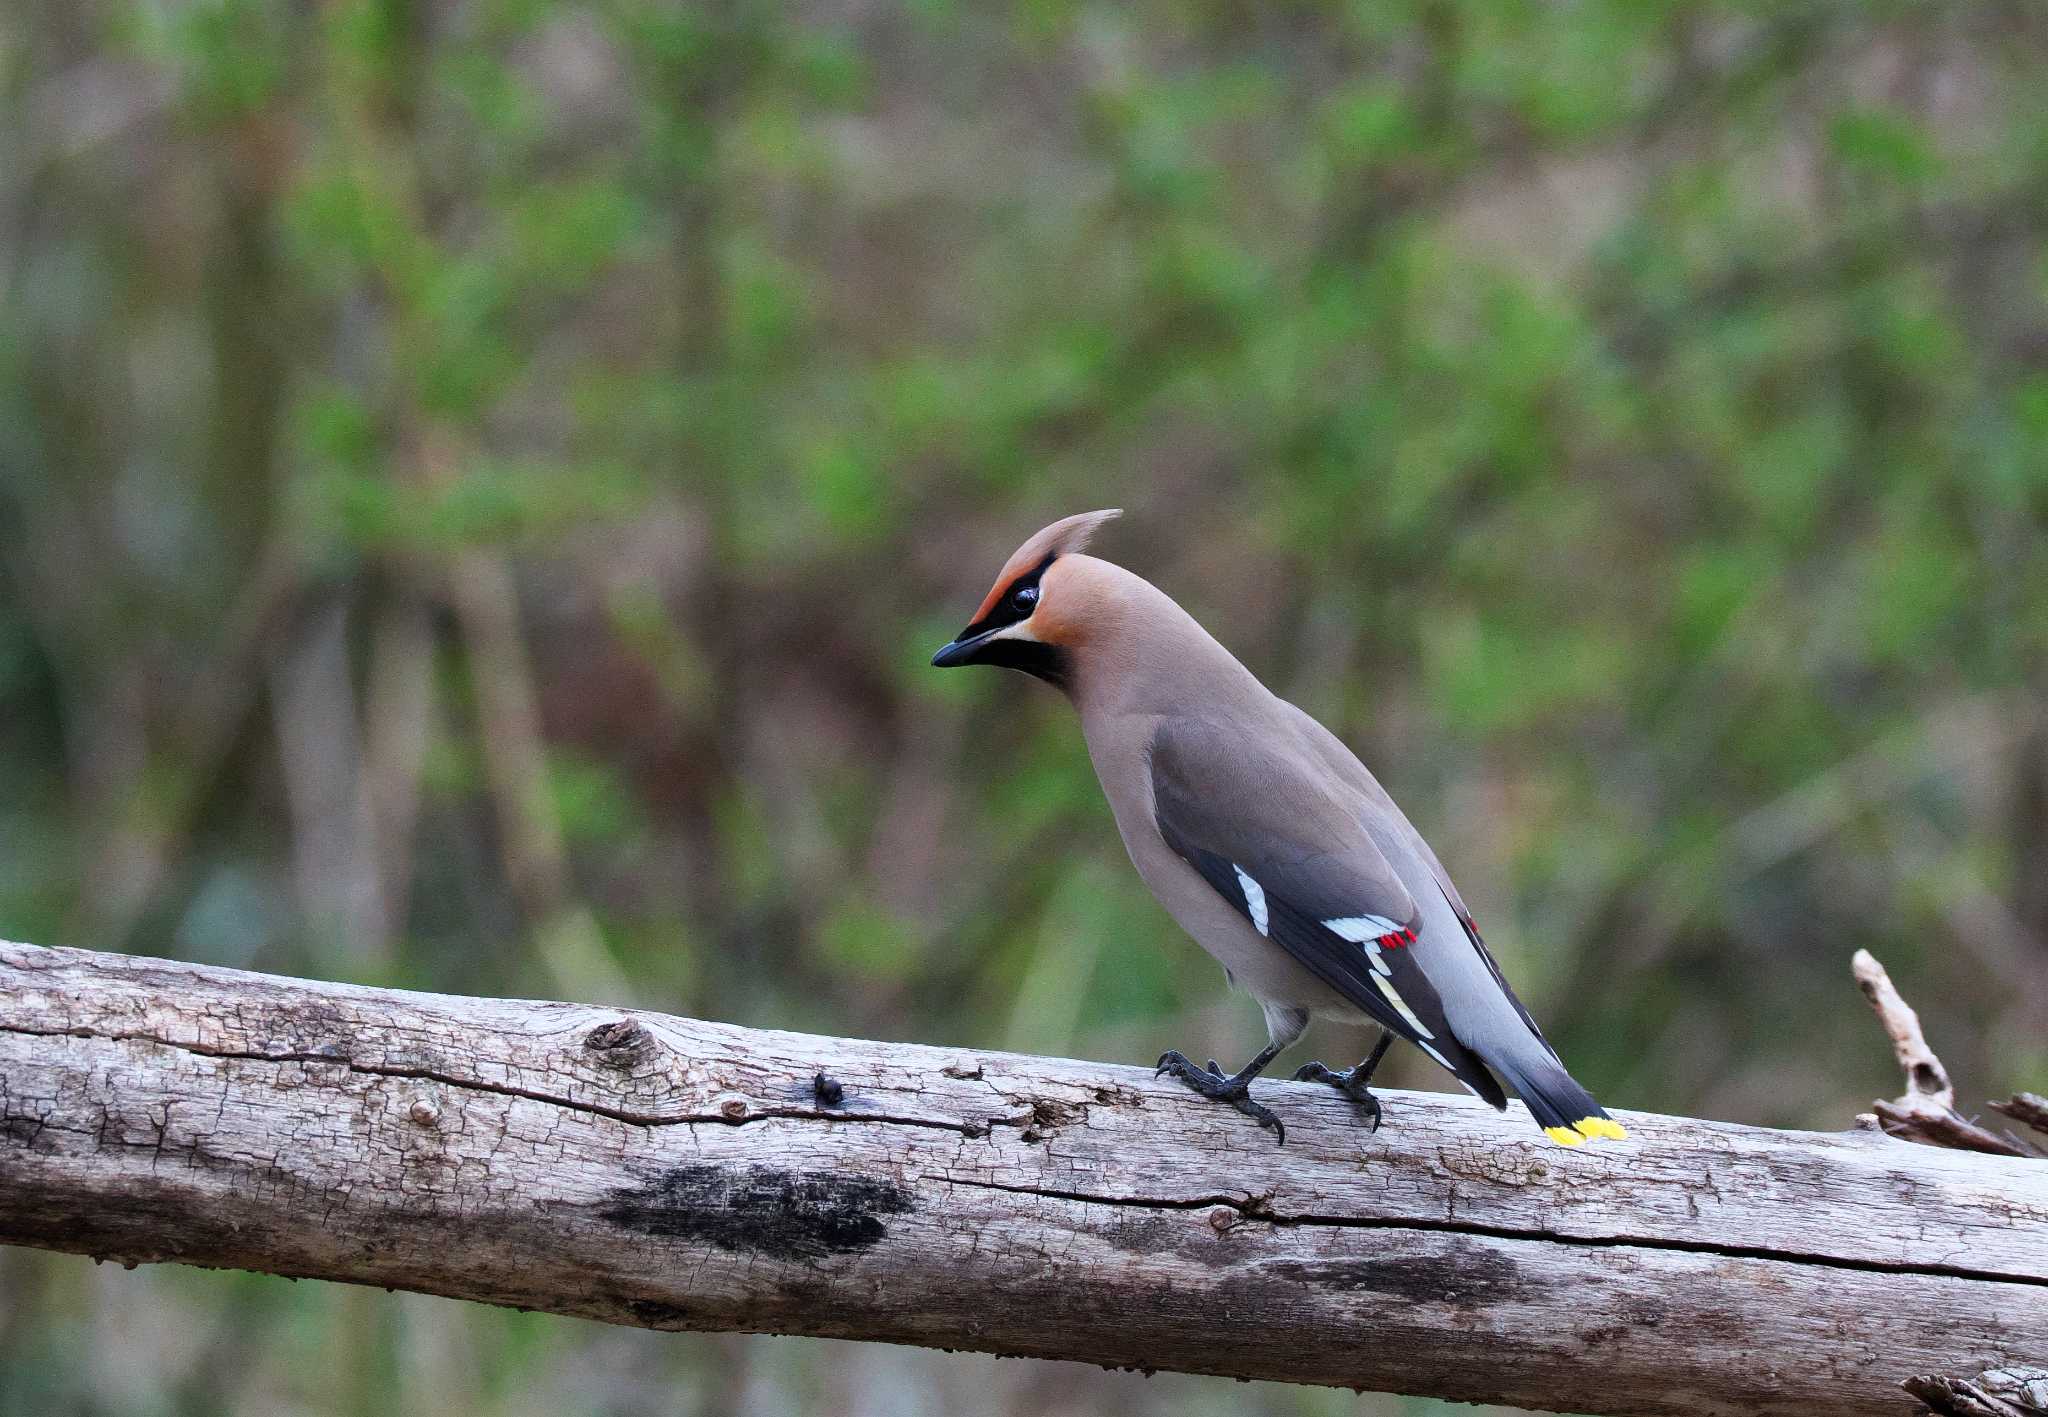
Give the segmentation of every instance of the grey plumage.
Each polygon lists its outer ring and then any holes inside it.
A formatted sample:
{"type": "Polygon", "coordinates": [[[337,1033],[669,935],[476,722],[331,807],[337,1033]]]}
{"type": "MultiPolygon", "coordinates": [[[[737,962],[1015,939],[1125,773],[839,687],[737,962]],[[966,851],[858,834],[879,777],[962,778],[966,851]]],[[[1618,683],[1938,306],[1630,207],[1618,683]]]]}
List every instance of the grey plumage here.
{"type": "MultiPolygon", "coordinates": [[[[1436,855],[1364,765],[1318,722],[1272,693],[1170,598],[1139,576],[1079,550],[1108,513],[1090,513],[1048,526],[1015,552],[966,631],[934,657],[935,664],[989,662],[1022,669],[1058,685],[1077,707],[1089,751],[1132,862],[1166,909],[1264,1008],[1272,1045],[1234,1078],[1169,1053],[1160,1064],[1206,1095],[1226,1100],[1279,1131],[1278,1119],[1249,1099],[1249,1080],[1315,1016],[1374,1022],[1417,1045],[1495,1107],[1506,1105],[1496,1070],[1518,1090],[1548,1135],[1564,1144],[1623,1133],[1566,1071],[1504,978],[1436,855]]],[[[1305,1067],[1378,1111],[1365,1085],[1377,1056],[1350,1075],[1305,1067]]]]}

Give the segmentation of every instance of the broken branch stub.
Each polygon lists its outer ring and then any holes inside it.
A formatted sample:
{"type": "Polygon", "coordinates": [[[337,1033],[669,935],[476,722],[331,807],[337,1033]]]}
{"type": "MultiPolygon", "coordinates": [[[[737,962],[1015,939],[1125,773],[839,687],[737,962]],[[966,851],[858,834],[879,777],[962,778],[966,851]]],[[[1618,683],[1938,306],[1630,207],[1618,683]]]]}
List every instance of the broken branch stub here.
{"type": "Polygon", "coordinates": [[[1866,950],[1858,950],[1851,959],[1854,976],[1890,1039],[1906,1080],[1906,1092],[1893,1101],[1877,1101],[1872,1107],[1885,1133],[1929,1145],[2014,1157],[2034,1156],[2037,1152],[2013,1138],[1996,1134],[1955,1112],[1954,1089],[1948,1073],[1925,1038],[1916,1012],[1905,1002],[1882,965],[1866,950]]]}

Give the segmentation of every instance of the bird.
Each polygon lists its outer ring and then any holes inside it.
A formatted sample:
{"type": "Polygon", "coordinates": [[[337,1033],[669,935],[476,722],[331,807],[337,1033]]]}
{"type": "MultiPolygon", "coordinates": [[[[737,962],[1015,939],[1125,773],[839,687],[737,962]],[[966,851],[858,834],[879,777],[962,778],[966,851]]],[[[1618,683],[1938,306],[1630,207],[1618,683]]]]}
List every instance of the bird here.
{"type": "Polygon", "coordinates": [[[1383,1114],[1370,1079],[1395,1036],[1408,1040],[1494,1109],[1506,1110],[1505,1078],[1549,1140],[1566,1147],[1627,1134],[1571,1075],[1509,984],[1436,853],[1363,763],[1322,723],[1272,692],[1170,596],[1131,570],[1084,552],[1094,534],[1120,511],[1112,508],[1067,517],[1041,529],[1011,554],[965,628],[931,657],[933,667],[992,665],[1022,672],[1058,688],[1076,707],[1086,748],[1138,876],[1175,920],[1262,1007],[1269,1043],[1234,1075],[1168,1050],[1156,1066],[1204,1097],[1231,1105],[1286,1142],[1282,1121],[1251,1096],[1250,1083],[1318,1017],[1376,1024],[1383,1030],[1370,1055],[1347,1071],[1308,1062],[1294,1078],[1329,1084],[1358,1106],[1377,1131],[1383,1114]]]}

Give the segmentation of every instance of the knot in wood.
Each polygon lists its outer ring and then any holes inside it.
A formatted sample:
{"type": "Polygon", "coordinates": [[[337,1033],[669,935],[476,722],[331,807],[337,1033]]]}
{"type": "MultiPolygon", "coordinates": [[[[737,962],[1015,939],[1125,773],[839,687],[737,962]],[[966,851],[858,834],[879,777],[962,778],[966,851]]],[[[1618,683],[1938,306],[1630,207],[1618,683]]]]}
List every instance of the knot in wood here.
{"type": "Polygon", "coordinates": [[[749,1114],[750,1109],[746,1100],[736,1097],[730,1097],[721,1102],[718,1109],[721,1117],[730,1122],[739,1122],[745,1120],[749,1114]]]}
{"type": "Polygon", "coordinates": [[[436,1124],[440,1115],[437,1107],[429,1098],[422,1096],[412,1100],[408,1109],[408,1116],[413,1123],[424,1127],[430,1127],[436,1124]]]}
{"type": "Polygon", "coordinates": [[[595,1027],[584,1039],[584,1047],[597,1055],[598,1061],[610,1066],[628,1068],[652,1046],[652,1037],[642,1025],[632,1018],[621,1018],[595,1027]]]}

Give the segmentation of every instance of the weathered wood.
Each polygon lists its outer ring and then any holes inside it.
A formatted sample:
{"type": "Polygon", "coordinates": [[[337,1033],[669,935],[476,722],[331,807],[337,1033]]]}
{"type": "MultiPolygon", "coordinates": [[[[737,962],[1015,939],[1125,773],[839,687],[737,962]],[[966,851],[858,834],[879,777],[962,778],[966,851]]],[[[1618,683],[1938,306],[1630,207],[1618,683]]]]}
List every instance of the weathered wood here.
{"type": "Polygon", "coordinates": [[[0,944],[0,1240],[129,1261],[172,1261],[370,1283],[651,1327],[804,1333],[1437,1395],[1591,1413],[1858,1413],[1914,1410],[1896,1384],[1912,1374],[1973,1375],[2048,1355],[2048,1164],[1907,1145],[1874,1133],[1791,1133],[1628,1113],[1629,1141],[1565,1150],[1544,1142],[1518,1107],[1504,1118],[1466,1097],[1390,1092],[1378,1135],[1326,1087],[1258,1085],[1289,1126],[1284,1149],[1241,1116],[1131,1067],[765,1032],[635,1011],[360,989],[145,959],[0,944]]]}

